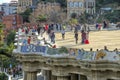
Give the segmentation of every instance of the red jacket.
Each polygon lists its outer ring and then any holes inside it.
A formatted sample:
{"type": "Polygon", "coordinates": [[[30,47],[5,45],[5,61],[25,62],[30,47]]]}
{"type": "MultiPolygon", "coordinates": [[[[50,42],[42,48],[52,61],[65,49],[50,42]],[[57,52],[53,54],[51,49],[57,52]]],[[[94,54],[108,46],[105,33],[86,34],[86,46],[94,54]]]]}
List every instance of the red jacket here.
{"type": "Polygon", "coordinates": [[[49,24],[45,25],[45,30],[48,30],[48,25],[49,24]]]}

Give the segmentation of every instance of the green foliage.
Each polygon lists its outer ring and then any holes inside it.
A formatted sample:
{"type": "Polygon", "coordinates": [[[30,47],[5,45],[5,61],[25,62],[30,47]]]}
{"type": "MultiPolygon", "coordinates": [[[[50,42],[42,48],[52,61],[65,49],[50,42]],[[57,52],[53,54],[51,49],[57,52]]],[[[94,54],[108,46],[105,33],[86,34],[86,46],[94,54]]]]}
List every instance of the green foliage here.
{"type": "Polygon", "coordinates": [[[0,35],[3,34],[3,28],[6,26],[4,24],[0,23],[0,35]]]}
{"type": "Polygon", "coordinates": [[[78,20],[74,18],[72,18],[69,20],[69,24],[72,25],[78,24],[78,20]]]}
{"type": "Polygon", "coordinates": [[[3,42],[4,35],[3,32],[4,34],[3,29],[5,26],[4,24],[0,23],[0,47],[4,45],[3,42]]]}
{"type": "Polygon", "coordinates": [[[111,22],[115,22],[113,23],[120,22],[120,18],[119,13],[120,15],[120,10],[118,11],[116,11],[115,9],[120,6],[120,0],[96,0],[96,11],[99,12],[100,8],[105,8],[109,7],[113,9],[111,10],[114,10],[113,12],[107,11],[103,12],[105,13],[101,15],[101,13],[97,21],[98,22],[102,22],[103,19],[109,20],[111,22]]]}
{"type": "Polygon", "coordinates": [[[12,66],[12,68],[16,66],[17,65],[17,61],[12,57],[13,58],[7,58],[3,60],[3,67],[6,68],[10,68],[10,63],[12,66]]]}
{"type": "Polygon", "coordinates": [[[8,48],[6,48],[8,52],[8,53],[12,53],[13,49],[15,49],[15,47],[13,43],[12,43],[8,46],[6,47],[8,48]]]}
{"type": "Polygon", "coordinates": [[[81,14],[83,15],[79,16],[79,23],[83,23],[82,24],[86,23],[86,15],[85,14],[81,14]]]}
{"type": "Polygon", "coordinates": [[[0,80],[8,80],[8,78],[4,73],[0,73],[0,80]]]}
{"type": "Polygon", "coordinates": [[[115,12],[110,12],[105,14],[104,17],[105,19],[109,20],[109,21],[114,23],[119,22],[120,22],[120,18],[119,14],[120,16],[120,11],[113,11],[115,12]]]}
{"type": "Polygon", "coordinates": [[[25,12],[20,13],[20,14],[23,18],[23,22],[30,22],[29,19],[30,14],[32,13],[32,9],[28,8],[25,12]]]}
{"type": "Polygon", "coordinates": [[[98,23],[102,23],[103,21],[103,16],[100,16],[97,20],[96,22],[98,23]]]}
{"type": "Polygon", "coordinates": [[[75,18],[73,19],[77,18],[77,14],[76,13],[72,13],[71,16],[71,18],[75,18]]]}
{"type": "Polygon", "coordinates": [[[37,17],[37,21],[42,22],[48,21],[47,20],[47,16],[45,15],[40,15],[37,17]]]}
{"type": "MultiPolygon", "coordinates": [[[[13,41],[14,42],[14,38],[15,38],[15,32],[14,31],[10,31],[10,33],[7,35],[7,37],[6,37],[6,42],[2,42],[0,41],[0,66],[5,67],[5,68],[8,68],[12,61],[10,59],[12,55],[12,52],[15,47],[14,47],[13,41]],[[5,46],[6,43],[7,42],[7,45],[5,46]]],[[[4,25],[2,25],[2,27],[0,26],[1,28],[0,29],[1,31],[0,31],[0,37],[3,37],[5,35],[3,34],[3,29],[2,28],[4,28],[4,25]]],[[[0,79],[0,80],[5,80],[5,78],[0,79]]],[[[12,63],[14,65],[15,63],[12,63]]],[[[1,25],[1,24],[0,24],[1,25]]]]}
{"type": "Polygon", "coordinates": [[[96,7],[98,12],[98,8],[99,9],[102,7],[108,6],[107,5],[112,3],[113,5],[114,3],[119,6],[120,6],[120,0],[96,0],[96,7]]]}
{"type": "Polygon", "coordinates": [[[14,43],[15,35],[15,31],[10,31],[9,35],[8,33],[6,40],[7,38],[7,45],[10,46],[12,42],[13,43],[14,43]]]}
{"type": "Polygon", "coordinates": [[[68,53],[68,49],[66,47],[62,46],[59,50],[60,53],[68,53]]]}
{"type": "Polygon", "coordinates": [[[1,29],[6,26],[0,22],[0,29],[1,29]]]}

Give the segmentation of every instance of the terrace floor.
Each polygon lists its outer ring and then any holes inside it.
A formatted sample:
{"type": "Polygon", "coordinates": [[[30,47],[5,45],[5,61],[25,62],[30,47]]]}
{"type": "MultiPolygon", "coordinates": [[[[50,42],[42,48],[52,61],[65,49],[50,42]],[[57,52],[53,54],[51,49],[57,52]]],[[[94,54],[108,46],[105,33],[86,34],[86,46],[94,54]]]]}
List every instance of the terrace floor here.
{"type": "Polygon", "coordinates": [[[94,51],[96,51],[96,49],[103,49],[105,45],[106,46],[108,46],[106,47],[110,50],[114,50],[116,48],[120,49],[120,30],[115,30],[107,31],[109,30],[105,30],[103,31],[91,31],[89,35],[89,40],[90,44],[81,44],[81,34],[79,31],[79,35],[78,44],[75,43],[74,34],[74,32],[66,32],[65,35],[65,40],[62,40],[61,35],[61,33],[56,33],[56,43],[58,47],[64,46],[70,48],[83,48],[85,50],[90,50],[90,48],[93,48],[94,51]]]}

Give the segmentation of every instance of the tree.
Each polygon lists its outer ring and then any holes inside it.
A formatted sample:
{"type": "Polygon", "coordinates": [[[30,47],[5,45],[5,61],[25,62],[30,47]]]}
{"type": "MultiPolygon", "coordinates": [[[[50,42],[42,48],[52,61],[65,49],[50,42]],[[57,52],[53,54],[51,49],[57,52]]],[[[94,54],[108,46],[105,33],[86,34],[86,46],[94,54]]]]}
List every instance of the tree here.
{"type": "Polygon", "coordinates": [[[105,14],[104,17],[105,19],[109,20],[109,21],[114,23],[119,22],[120,22],[120,15],[119,17],[120,11],[113,11],[115,12],[110,12],[105,14]]]}
{"type": "Polygon", "coordinates": [[[7,53],[10,52],[6,49],[8,48],[0,48],[0,55],[3,55],[10,58],[12,55],[11,56],[12,51],[11,53],[7,53]]]}
{"type": "Polygon", "coordinates": [[[10,46],[13,42],[14,44],[15,35],[15,31],[9,31],[11,32],[7,35],[6,40],[7,45],[10,46]]]}
{"type": "MultiPolygon", "coordinates": [[[[15,47],[14,47],[13,41],[14,42],[14,38],[15,38],[15,32],[14,31],[10,31],[10,33],[7,35],[7,37],[6,37],[6,41],[5,40],[3,40],[4,41],[0,40],[1,43],[0,44],[0,66],[5,67],[5,68],[8,68],[10,63],[11,64],[10,59],[13,59],[13,57],[12,57],[12,52],[15,47]],[[8,44],[6,45],[6,43],[8,44]],[[2,43],[2,45],[1,44],[2,43]],[[2,42],[1,41],[2,41],[2,42]]],[[[3,29],[4,29],[4,25],[3,24],[0,24],[0,38],[1,36],[4,37],[3,29]]],[[[4,80],[6,79],[4,78],[4,80]]],[[[14,63],[13,64],[14,64],[14,63]]],[[[0,80],[1,80],[1,79],[0,80]]],[[[2,80],[3,80],[3,79],[2,80]]]]}
{"type": "Polygon", "coordinates": [[[83,24],[87,22],[86,18],[86,14],[81,14],[79,17],[78,21],[80,21],[78,22],[83,24]]]}
{"type": "Polygon", "coordinates": [[[19,14],[23,17],[23,22],[30,22],[29,19],[30,14],[32,13],[32,9],[29,8],[25,10],[26,11],[19,14]]]}
{"type": "Polygon", "coordinates": [[[41,14],[37,17],[37,21],[42,22],[46,22],[47,20],[47,15],[43,14],[41,14]]]}
{"type": "Polygon", "coordinates": [[[0,73],[0,80],[8,80],[7,76],[3,73],[0,73]]]}
{"type": "Polygon", "coordinates": [[[72,13],[71,16],[71,18],[75,18],[73,19],[77,18],[77,14],[76,13],[72,13]]]}
{"type": "Polygon", "coordinates": [[[73,18],[72,17],[69,21],[70,24],[74,26],[76,24],[78,24],[78,20],[73,18]]]}
{"type": "Polygon", "coordinates": [[[3,30],[5,26],[1,23],[0,24],[0,47],[3,46],[4,35],[4,31],[3,30]]]}
{"type": "Polygon", "coordinates": [[[7,42],[7,45],[5,46],[1,46],[0,49],[0,55],[5,55],[7,57],[11,57],[12,56],[12,52],[15,47],[13,43],[14,43],[15,33],[16,32],[11,31],[7,36],[6,40],[8,41],[3,43],[6,44],[7,42]]]}
{"type": "Polygon", "coordinates": [[[49,17],[49,21],[56,23],[61,23],[66,22],[64,21],[66,17],[64,12],[60,11],[61,12],[56,12],[54,11],[50,13],[49,17]]]}

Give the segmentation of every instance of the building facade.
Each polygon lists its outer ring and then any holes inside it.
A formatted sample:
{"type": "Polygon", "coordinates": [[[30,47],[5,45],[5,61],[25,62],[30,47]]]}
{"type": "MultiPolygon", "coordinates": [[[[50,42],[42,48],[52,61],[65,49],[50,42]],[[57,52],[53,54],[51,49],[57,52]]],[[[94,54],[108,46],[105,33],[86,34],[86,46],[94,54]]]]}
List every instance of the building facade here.
{"type": "Polygon", "coordinates": [[[3,20],[2,18],[3,21],[2,21],[4,25],[5,23],[6,29],[10,30],[8,29],[17,29],[15,28],[19,27],[19,25],[23,24],[23,20],[21,16],[16,14],[11,14],[13,15],[3,16],[3,20]]]}
{"type": "Polygon", "coordinates": [[[95,12],[95,0],[67,0],[67,11],[68,19],[69,19],[72,13],[77,13],[75,14],[80,15],[84,13],[85,12],[89,14],[94,14],[95,12]]]}
{"type": "Polygon", "coordinates": [[[2,22],[2,19],[4,12],[0,11],[0,22],[2,22]]]}
{"type": "Polygon", "coordinates": [[[94,14],[95,12],[95,7],[96,3],[95,5],[95,0],[85,0],[85,5],[86,13],[90,14],[94,14]]]}
{"type": "Polygon", "coordinates": [[[28,8],[33,8],[37,5],[38,1],[39,0],[18,0],[18,12],[17,10],[18,13],[23,12],[28,8]]]}
{"type": "Polygon", "coordinates": [[[69,18],[72,14],[73,13],[77,13],[75,14],[82,15],[80,14],[84,13],[85,10],[84,3],[86,1],[82,0],[67,0],[67,15],[69,18]]]}
{"type": "Polygon", "coordinates": [[[40,2],[40,3],[38,3],[37,7],[36,7],[36,9],[34,9],[33,13],[31,15],[30,19],[32,23],[33,21],[36,21],[36,20],[34,20],[34,18],[36,19],[41,14],[41,15],[46,15],[48,18],[51,14],[56,12],[56,13],[59,13],[61,11],[61,8],[59,3],[50,3],[50,2],[45,3],[45,2],[40,2]],[[35,17],[33,18],[33,17],[35,17]]]}
{"type": "Polygon", "coordinates": [[[0,5],[0,11],[3,11],[4,12],[4,16],[11,15],[11,14],[15,14],[17,11],[17,1],[12,1],[9,3],[4,3],[0,5]]]}

